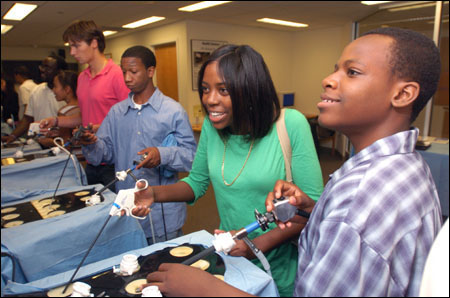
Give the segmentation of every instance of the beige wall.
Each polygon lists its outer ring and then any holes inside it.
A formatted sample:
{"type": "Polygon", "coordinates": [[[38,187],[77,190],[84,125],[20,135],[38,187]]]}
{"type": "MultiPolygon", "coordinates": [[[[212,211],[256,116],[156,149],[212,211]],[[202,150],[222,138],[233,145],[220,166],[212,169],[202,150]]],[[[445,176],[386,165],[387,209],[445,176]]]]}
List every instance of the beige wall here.
{"type": "MultiPolygon", "coordinates": [[[[190,44],[190,39],[210,40],[227,41],[225,42],[241,45],[245,44],[251,46],[263,56],[271,74],[276,89],[282,91],[291,89],[293,80],[292,75],[291,58],[293,53],[292,46],[293,33],[289,32],[262,29],[249,27],[192,21],[187,21],[187,38],[190,44]]],[[[193,106],[199,104],[199,99],[197,91],[192,91],[191,64],[190,60],[188,61],[189,75],[189,86],[185,86],[189,89],[189,101],[190,105],[187,108],[189,115],[193,115],[193,106]]]]}
{"type": "Polygon", "coordinates": [[[292,89],[295,93],[295,107],[299,110],[306,113],[318,113],[316,106],[319,101],[319,97],[323,90],[321,86],[322,80],[334,70],[334,66],[339,58],[343,49],[351,40],[351,23],[345,26],[328,29],[307,31],[296,33],[293,43],[294,52],[292,57],[293,79],[293,84],[292,89]]]}
{"type": "MultiPolygon", "coordinates": [[[[323,91],[321,84],[322,80],[334,71],[334,66],[338,60],[342,51],[345,47],[352,39],[352,22],[343,26],[329,29],[307,31],[296,33],[294,41],[293,70],[293,79],[294,81],[292,89],[295,93],[295,108],[302,112],[312,114],[318,114],[317,104],[320,100],[319,96],[323,91]]],[[[344,156],[347,149],[347,138],[341,134],[337,132],[336,143],[336,149],[344,156]]],[[[331,140],[326,144],[321,144],[321,146],[331,147],[331,140]]]]}
{"type": "MultiPolygon", "coordinates": [[[[59,48],[42,48],[36,47],[38,48],[30,47],[1,47],[1,60],[34,60],[38,61],[42,60],[46,57],[53,52],[58,53],[59,48]]],[[[70,56],[69,51],[69,47],[64,48],[66,53],[66,61],[70,63],[75,63],[77,62],[74,58],[70,56]]]]}
{"type": "Polygon", "coordinates": [[[301,111],[311,113],[317,112],[316,106],[321,90],[321,80],[331,72],[343,48],[350,39],[351,33],[351,25],[331,29],[299,32],[289,32],[223,24],[193,21],[189,20],[153,29],[144,30],[128,36],[108,39],[105,53],[111,53],[114,61],[120,64],[120,57],[124,50],[130,46],[139,44],[152,47],[157,45],[176,41],[177,47],[178,81],[180,102],[187,111],[192,122],[194,105],[199,105],[198,92],[192,90],[192,81],[190,43],[190,39],[213,40],[218,40],[236,44],[248,44],[261,53],[271,73],[277,91],[292,91],[296,92],[295,107],[301,111]]]}
{"type": "MultiPolygon", "coordinates": [[[[261,53],[271,73],[277,91],[294,91],[296,95],[295,102],[295,108],[305,113],[317,113],[316,105],[321,91],[321,80],[331,72],[344,46],[350,41],[351,31],[351,24],[342,27],[320,30],[308,30],[297,32],[290,32],[251,27],[192,21],[188,20],[152,29],[144,30],[122,37],[108,37],[105,53],[111,54],[115,63],[120,64],[120,57],[127,48],[134,45],[143,45],[151,48],[157,45],[174,42],[177,46],[178,84],[180,102],[187,111],[192,122],[194,118],[193,107],[199,104],[198,92],[192,90],[190,40],[193,39],[225,41],[236,44],[248,44],[261,53]]],[[[2,48],[2,59],[9,60],[39,60],[55,49],[29,48],[2,48]]],[[[66,47],[66,56],[68,61],[73,62],[74,60],[69,54],[66,47]]]]}

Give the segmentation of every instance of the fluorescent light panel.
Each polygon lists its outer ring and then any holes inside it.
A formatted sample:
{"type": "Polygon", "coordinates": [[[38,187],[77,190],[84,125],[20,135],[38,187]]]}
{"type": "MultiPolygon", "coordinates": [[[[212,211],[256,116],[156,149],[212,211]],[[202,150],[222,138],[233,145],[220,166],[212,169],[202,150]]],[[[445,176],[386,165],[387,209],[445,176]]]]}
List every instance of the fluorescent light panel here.
{"type": "Polygon", "coordinates": [[[195,4],[190,5],[183,7],[177,9],[180,11],[182,11],[191,12],[199,10],[204,9],[215,6],[220,5],[231,2],[233,1],[203,1],[195,4]]]}
{"type": "Polygon", "coordinates": [[[286,26],[295,27],[306,27],[310,26],[307,24],[292,22],[288,21],[280,20],[269,18],[260,18],[262,19],[257,19],[258,22],[261,22],[273,24],[286,26]]]}
{"type": "Polygon", "coordinates": [[[391,12],[402,11],[414,9],[418,9],[422,8],[435,6],[435,3],[425,3],[423,4],[412,5],[406,6],[393,8],[389,8],[388,11],[391,12]]]}
{"type": "Polygon", "coordinates": [[[103,35],[106,36],[104,37],[112,35],[117,33],[117,31],[105,30],[107,31],[103,31],[103,35]]]}
{"type": "Polygon", "coordinates": [[[1,24],[1,34],[5,34],[6,33],[11,29],[13,28],[13,25],[7,25],[1,24]]]}
{"type": "MultiPolygon", "coordinates": [[[[444,19],[443,18],[442,23],[448,23],[449,21],[449,19],[444,19]]],[[[428,21],[427,24],[434,24],[434,21],[428,21]]]]}
{"type": "Polygon", "coordinates": [[[362,4],[367,5],[376,5],[386,3],[391,2],[393,1],[361,1],[362,4]]]}
{"type": "Polygon", "coordinates": [[[37,7],[37,5],[33,4],[32,4],[15,3],[11,8],[5,15],[2,19],[9,20],[21,21],[37,7]]]}
{"type": "Polygon", "coordinates": [[[139,27],[152,23],[160,21],[165,19],[165,17],[151,16],[153,17],[151,17],[134,22],[122,26],[123,28],[127,28],[131,29],[139,27]]]}

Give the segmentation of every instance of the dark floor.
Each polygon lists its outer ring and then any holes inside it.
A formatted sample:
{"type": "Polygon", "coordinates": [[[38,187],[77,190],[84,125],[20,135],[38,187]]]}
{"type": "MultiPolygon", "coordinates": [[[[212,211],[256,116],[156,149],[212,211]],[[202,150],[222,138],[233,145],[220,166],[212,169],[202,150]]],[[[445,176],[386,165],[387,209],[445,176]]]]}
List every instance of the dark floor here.
{"type": "MultiPolygon", "coordinates": [[[[200,230],[205,230],[213,234],[215,229],[219,227],[220,222],[217,210],[214,195],[214,191],[210,185],[204,197],[198,200],[194,206],[188,206],[188,210],[187,219],[183,229],[184,234],[188,234],[200,230]]],[[[335,156],[331,156],[331,149],[320,147],[319,154],[319,159],[322,171],[324,184],[328,181],[329,175],[339,168],[344,162],[341,156],[336,151],[335,156]]],[[[180,178],[186,177],[187,173],[181,173],[180,178]]]]}

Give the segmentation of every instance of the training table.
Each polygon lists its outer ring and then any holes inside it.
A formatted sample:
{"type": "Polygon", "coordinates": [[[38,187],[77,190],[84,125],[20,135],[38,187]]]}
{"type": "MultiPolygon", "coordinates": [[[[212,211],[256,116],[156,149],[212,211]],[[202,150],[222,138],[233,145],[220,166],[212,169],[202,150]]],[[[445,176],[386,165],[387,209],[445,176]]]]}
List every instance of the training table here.
{"type": "MultiPolygon", "coordinates": [[[[94,206],[87,207],[55,217],[29,222],[19,226],[1,229],[1,252],[11,254],[16,261],[15,281],[20,284],[27,283],[76,268],[98,233],[106,220],[116,195],[107,189],[103,192],[104,202],[94,206]]],[[[148,246],[143,230],[136,219],[127,216],[121,217],[114,216],[108,223],[86,260],[85,264],[96,262],[130,250],[148,246]]],[[[2,281],[2,293],[6,281],[12,279],[12,263],[10,258],[2,256],[1,266],[2,281]]],[[[21,202],[37,200],[53,196],[54,189],[50,191],[43,191],[38,195],[29,197],[23,200],[16,200],[2,205],[2,209],[21,202]]],[[[57,195],[69,192],[74,192],[94,187],[98,191],[104,186],[96,183],[96,185],[68,187],[63,190],[58,191],[57,195]]]]}
{"type": "MultiPolygon", "coordinates": [[[[258,267],[243,257],[234,257],[219,253],[224,261],[226,269],[224,276],[225,282],[242,290],[257,296],[278,296],[277,288],[272,278],[258,267]]],[[[73,275],[75,268],[66,272],[51,276],[46,277],[26,284],[13,283],[9,282],[3,289],[2,294],[10,295],[27,293],[46,290],[65,285],[73,275]]],[[[169,246],[177,246],[186,243],[197,244],[201,244],[206,247],[211,246],[211,241],[215,238],[209,233],[203,230],[174,239],[165,242],[159,243],[143,248],[127,252],[127,254],[131,253],[137,256],[142,255],[146,255],[165,248],[169,246]]],[[[76,276],[75,280],[90,276],[104,271],[110,269],[114,266],[120,264],[122,257],[125,253],[112,257],[81,267],[76,276]]]]}

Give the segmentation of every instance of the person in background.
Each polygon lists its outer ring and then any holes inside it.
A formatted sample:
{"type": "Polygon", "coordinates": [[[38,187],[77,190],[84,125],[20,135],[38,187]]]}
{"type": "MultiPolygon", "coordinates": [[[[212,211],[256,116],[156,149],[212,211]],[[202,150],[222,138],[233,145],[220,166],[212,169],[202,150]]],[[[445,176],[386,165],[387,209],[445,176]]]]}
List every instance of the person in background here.
{"type": "MultiPolygon", "coordinates": [[[[198,89],[201,102],[208,116],[204,121],[197,151],[191,172],[188,177],[172,185],[152,186],[136,195],[136,214],[145,215],[153,202],[161,202],[176,201],[193,203],[205,193],[210,182],[213,186],[220,218],[220,228],[217,232],[238,230],[255,221],[254,212],[255,208],[262,211],[265,207],[265,198],[277,180],[286,178],[285,163],[276,127],[276,122],[280,115],[280,104],[269,71],[261,55],[249,46],[226,45],[216,50],[202,66],[199,73],[198,89]]],[[[304,188],[311,197],[318,199],[323,189],[322,175],[309,124],[304,116],[296,110],[286,109],[284,120],[292,149],[292,171],[293,181],[304,188]]],[[[288,229],[281,230],[273,223],[265,233],[259,229],[248,236],[265,255],[281,296],[291,296],[297,267],[297,249],[289,240],[298,235],[305,224],[297,224],[288,229]]],[[[262,269],[262,265],[244,241],[240,240],[230,253],[234,256],[245,256],[262,269]]]]}
{"type": "MultiPolygon", "coordinates": [[[[94,133],[98,128],[113,105],[127,98],[129,91],[124,82],[122,72],[119,66],[115,64],[112,60],[105,57],[104,52],[106,45],[105,38],[101,29],[92,21],[79,20],[73,23],[67,28],[63,34],[63,40],[69,43],[70,47],[70,54],[81,64],[87,63],[88,67],[80,73],[78,79],[77,96],[79,105],[81,112],[81,116],[63,116],[42,121],[40,127],[46,129],[56,126],[57,123],[59,127],[75,128],[80,125],[86,126],[92,122],[94,133]]],[[[97,166],[88,163],[85,168],[87,179],[89,184],[101,184],[105,185],[115,179],[114,165],[110,164],[101,164],[97,166]]],[[[111,185],[110,190],[114,191],[114,187],[111,185]]]]}
{"type": "MultiPolygon", "coordinates": [[[[65,70],[67,71],[61,71],[54,77],[52,90],[55,95],[57,101],[64,102],[67,104],[58,111],[57,117],[62,116],[79,116],[80,112],[78,105],[78,101],[76,96],[77,82],[78,74],[73,71],[65,70]]],[[[46,138],[39,138],[38,140],[40,144],[44,147],[51,147],[55,146],[53,139],[56,137],[62,137],[65,143],[71,138],[72,134],[72,130],[69,128],[60,128],[56,125],[57,130],[49,130],[46,138]]]]}
{"type": "MultiPolygon", "coordinates": [[[[196,144],[186,111],[179,103],[163,94],[153,83],[156,65],[156,60],[152,51],[142,46],[133,46],[124,52],[121,59],[121,66],[124,76],[125,83],[131,91],[127,99],[113,106],[103,121],[96,134],[86,133],[82,139],[86,145],[81,148],[88,162],[95,166],[103,162],[115,165],[115,171],[125,171],[133,167],[135,160],[140,161],[136,169],[133,173],[139,179],[144,178],[152,185],[161,185],[172,184],[178,181],[177,171],[190,171],[196,148],[196,144]]],[[[155,235],[153,233],[148,217],[140,222],[144,230],[149,243],[159,242],[182,236],[182,229],[186,216],[186,203],[165,203],[163,204],[154,204],[151,212],[155,235]]],[[[116,191],[129,188],[134,188],[135,182],[129,175],[125,181],[116,181],[116,191]]]]}
{"type": "MultiPolygon", "coordinates": [[[[289,197],[289,203],[312,214],[298,241],[299,260],[294,295],[304,297],[357,297],[374,296],[383,297],[418,296],[425,262],[432,243],[441,226],[442,217],[436,188],[427,164],[415,150],[418,129],[409,127],[437,89],[440,72],[440,54],[432,40],[416,32],[398,28],[382,28],[368,32],[348,45],[344,50],[332,73],[322,81],[324,92],[321,96],[319,121],[321,125],[344,133],[350,140],[355,149],[356,154],[331,176],[319,200],[315,201],[305,192],[302,186],[279,180],[266,199],[267,211],[273,211],[273,199],[282,196],[289,197]]],[[[146,276],[149,283],[157,285],[162,293],[168,296],[181,296],[187,294],[194,296],[242,296],[249,295],[196,268],[179,264],[162,264],[157,271],[146,276]]],[[[304,222],[304,218],[296,216],[287,223],[278,223],[283,230],[297,222],[304,222]]],[[[140,194],[136,194],[136,203],[142,205],[140,194]]]]}
{"type": "Polygon", "coordinates": [[[14,84],[13,80],[2,72],[1,75],[1,135],[9,135],[12,131],[14,127],[14,120],[18,119],[18,112],[19,108],[18,103],[18,96],[14,88],[14,84]]]}
{"type": "Polygon", "coordinates": [[[2,141],[9,143],[15,140],[20,136],[27,132],[31,123],[34,122],[38,122],[48,117],[52,118],[56,117],[58,110],[65,104],[57,101],[54,94],[51,89],[53,88],[53,79],[59,70],[63,70],[67,69],[67,64],[62,57],[55,55],[50,55],[44,59],[39,67],[43,82],[36,87],[32,92],[23,118],[19,123],[14,131],[8,136],[2,136],[2,141]]]}
{"type": "Polygon", "coordinates": [[[18,112],[19,108],[18,99],[18,95],[14,88],[14,82],[11,77],[6,76],[3,72],[1,75],[1,106],[2,112],[1,116],[2,118],[2,122],[6,122],[8,119],[12,119],[17,120],[18,118],[18,112]]]}
{"type": "Polygon", "coordinates": [[[32,92],[38,85],[31,79],[31,75],[29,69],[25,66],[18,66],[13,70],[15,82],[21,86],[18,87],[19,109],[18,118],[15,118],[16,121],[22,120],[24,114],[27,106],[29,102],[29,98],[32,92]]]}

